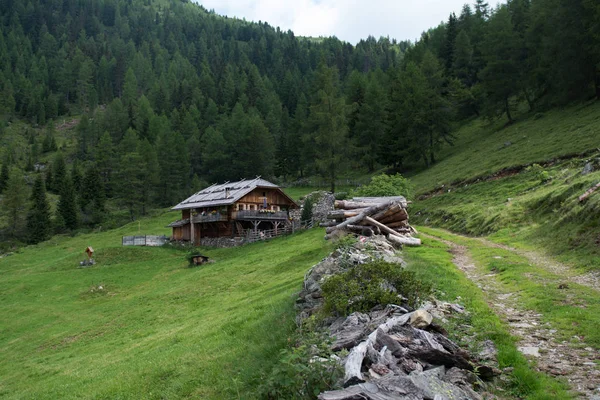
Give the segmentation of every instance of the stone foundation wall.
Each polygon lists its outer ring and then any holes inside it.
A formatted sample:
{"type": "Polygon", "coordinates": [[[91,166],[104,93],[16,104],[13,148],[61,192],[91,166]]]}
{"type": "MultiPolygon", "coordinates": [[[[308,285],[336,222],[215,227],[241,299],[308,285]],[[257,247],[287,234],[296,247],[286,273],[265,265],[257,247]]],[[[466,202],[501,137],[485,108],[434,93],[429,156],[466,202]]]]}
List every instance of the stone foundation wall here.
{"type": "Polygon", "coordinates": [[[229,248],[239,246],[245,243],[245,238],[204,238],[200,240],[199,245],[206,247],[229,248]]]}

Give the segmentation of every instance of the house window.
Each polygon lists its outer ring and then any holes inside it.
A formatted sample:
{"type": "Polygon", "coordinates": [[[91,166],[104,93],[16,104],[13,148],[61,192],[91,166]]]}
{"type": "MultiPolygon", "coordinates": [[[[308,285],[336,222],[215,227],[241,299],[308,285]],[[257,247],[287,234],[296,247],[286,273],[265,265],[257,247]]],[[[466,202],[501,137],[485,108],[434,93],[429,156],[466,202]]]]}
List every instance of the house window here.
{"type": "Polygon", "coordinates": [[[244,210],[244,204],[238,204],[238,211],[240,211],[244,210]]]}
{"type": "Polygon", "coordinates": [[[250,210],[255,210],[255,205],[250,205],[250,210]]]}

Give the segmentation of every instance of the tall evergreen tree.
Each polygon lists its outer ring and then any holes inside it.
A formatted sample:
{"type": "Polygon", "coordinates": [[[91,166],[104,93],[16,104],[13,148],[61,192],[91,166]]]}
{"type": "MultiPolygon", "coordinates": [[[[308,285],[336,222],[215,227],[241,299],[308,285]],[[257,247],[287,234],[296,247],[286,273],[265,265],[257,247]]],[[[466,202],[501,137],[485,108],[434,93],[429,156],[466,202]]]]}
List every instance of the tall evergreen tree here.
{"type": "Polygon", "coordinates": [[[22,172],[16,168],[12,170],[12,171],[8,180],[5,192],[1,202],[2,206],[3,212],[8,221],[8,231],[11,238],[20,237],[22,233],[25,221],[25,217],[27,206],[28,189],[22,172]]]}
{"type": "Polygon", "coordinates": [[[344,155],[348,131],[346,117],[347,110],[345,102],[339,93],[338,71],[334,68],[326,66],[324,62],[320,62],[313,81],[313,96],[311,100],[307,125],[312,132],[316,155],[315,163],[319,172],[328,182],[332,192],[335,192],[336,181],[343,170],[344,155]]]}
{"type": "MultiPolygon", "coordinates": [[[[66,175],[63,180],[61,186],[59,199],[57,207],[57,220],[64,224],[65,228],[72,231],[78,228],[79,224],[79,211],[77,203],[76,194],[71,176],[66,175]]],[[[59,227],[60,230],[63,227],[59,227]]]]}
{"type": "Polygon", "coordinates": [[[50,217],[50,206],[47,199],[44,181],[41,175],[38,174],[34,183],[31,196],[31,204],[29,212],[27,216],[27,228],[28,242],[34,244],[44,241],[50,238],[52,229],[50,217]]]}
{"type": "Polygon", "coordinates": [[[486,114],[491,117],[495,117],[505,113],[509,122],[513,123],[511,97],[516,96],[520,90],[519,79],[520,75],[516,58],[519,47],[519,39],[513,28],[507,6],[501,6],[490,20],[487,34],[484,43],[484,54],[487,65],[480,75],[483,87],[486,93],[486,114]]]}
{"type": "Polygon", "coordinates": [[[82,186],[79,198],[80,207],[83,213],[83,222],[88,224],[95,225],[102,222],[104,216],[105,206],[105,196],[104,183],[101,175],[97,168],[94,164],[90,164],[86,170],[82,182],[82,186]]]}
{"type": "Polygon", "coordinates": [[[57,150],[57,146],[54,134],[55,130],[54,129],[54,125],[53,121],[49,121],[47,125],[46,132],[42,146],[42,151],[45,153],[55,151],[57,150]]]}
{"type": "Polygon", "coordinates": [[[380,154],[380,147],[387,129],[388,113],[388,101],[386,93],[376,77],[372,77],[367,85],[364,102],[357,115],[356,129],[357,133],[356,137],[358,150],[360,159],[367,167],[370,173],[374,171],[380,154]]]}
{"type": "Polygon", "coordinates": [[[2,165],[2,167],[0,171],[0,194],[2,194],[7,187],[10,176],[10,172],[8,160],[8,157],[6,157],[2,165]]]}

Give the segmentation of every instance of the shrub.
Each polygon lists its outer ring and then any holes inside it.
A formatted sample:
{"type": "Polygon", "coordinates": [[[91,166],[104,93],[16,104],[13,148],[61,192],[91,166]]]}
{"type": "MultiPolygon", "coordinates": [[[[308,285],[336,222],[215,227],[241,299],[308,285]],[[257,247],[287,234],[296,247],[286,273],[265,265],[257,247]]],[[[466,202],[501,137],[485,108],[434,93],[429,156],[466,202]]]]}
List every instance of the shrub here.
{"type": "Polygon", "coordinates": [[[395,196],[404,196],[408,198],[412,195],[412,185],[408,179],[404,178],[401,174],[398,173],[394,175],[381,174],[372,178],[369,184],[356,188],[351,192],[350,197],[372,197],[395,196]]]}
{"type": "Polygon", "coordinates": [[[343,375],[343,368],[335,358],[331,357],[333,353],[330,348],[330,340],[326,335],[319,333],[309,333],[300,339],[300,344],[294,348],[282,350],[280,360],[260,388],[261,398],[272,399],[317,399],[318,394],[324,391],[333,389],[335,384],[343,375]]]}
{"type": "Polygon", "coordinates": [[[431,286],[419,280],[413,272],[406,271],[398,265],[378,260],[370,263],[359,265],[343,273],[331,277],[324,282],[322,286],[325,312],[340,315],[347,315],[353,312],[366,312],[378,305],[397,304],[401,302],[401,296],[407,299],[406,303],[410,306],[416,308],[421,300],[425,298],[431,291],[431,286]]]}
{"type": "Polygon", "coordinates": [[[542,184],[548,182],[553,179],[553,178],[547,170],[543,169],[543,167],[538,164],[534,164],[526,168],[526,172],[533,176],[536,179],[542,184]]]}
{"type": "Polygon", "coordinates": [[[349,193],[345,191],[342,191],[334,193],[334,196],[335,200],[346,200],[348,197],[349,193]]]}
{"type": "Polygon", "coordinates": [[[313,206],[314,202],[313,198],[310,196],[305,199],[301,215],[301,221],[303,222],[307,222],[311,220],[313,216],[313,206]]]}

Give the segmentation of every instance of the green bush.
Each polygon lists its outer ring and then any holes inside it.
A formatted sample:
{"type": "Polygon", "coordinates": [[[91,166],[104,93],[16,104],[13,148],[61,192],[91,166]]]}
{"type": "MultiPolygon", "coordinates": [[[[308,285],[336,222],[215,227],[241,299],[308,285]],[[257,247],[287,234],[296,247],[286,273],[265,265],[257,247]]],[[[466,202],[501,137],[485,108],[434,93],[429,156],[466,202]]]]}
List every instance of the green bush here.
{"type": "Polygon", "coordinates": [[[348,197],[349,193],[345,191],[342,191],[334,193],[334,196],[335,200],[346,200],[348,197]]]}
{"type": "Polygon", "coordinates": [[[303,222],[307,222],[311,220],[313,216],[313,206],[314,202],[313,198],[310,196],[305,199],[301,215],[301,221],[303,222]]]}
{"type": "Polygon", "coordinates": [[[334,389],[334,385],[343,375],[343,367],[332,357],[333,353],[330,348],[330,340],[326,335],[312,332],[306,335],[300,339],[300,344],[294,348],[282,350],[280,360],[260,387],[261,398],[270,399],[317,399],[318,394],[326,390],[334,389]]]}
{"type": "Polygon", "coordinates": [[[400,296],[406,297],[408,306],[416,308],[421,300],[431,293],[431,286],[419,280],[413,272],[403,270],[399,265],[381,261],[375,261],[370,263],[359,265],[343,273],[331,277],[324,282],[322,286],[325,312],[340,315],[348,315],[354,312],[366,312],[378,305],[397,304],[401,302],[400,296]]]}
{"type": "Polygon", "coordinates": [[[409,180],[403,177],[400,173],[393,175],[382,174],[373,177],[368,185],[361,186],[355,189],[351,192],[350,197],[372,197],[395,196],[403,196],[408,198],[412,195],[413,187],[409,180]]]}
{"type": "Polygon", "coordinates": [[[535,179],[539,180],[540,184],[543,184],[553,179],[553,178],[548,171],[538,164],[534,164],[526,168],[526,172],[535,177],[535,179]]]}

